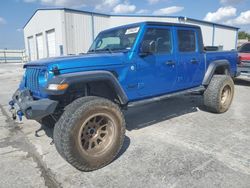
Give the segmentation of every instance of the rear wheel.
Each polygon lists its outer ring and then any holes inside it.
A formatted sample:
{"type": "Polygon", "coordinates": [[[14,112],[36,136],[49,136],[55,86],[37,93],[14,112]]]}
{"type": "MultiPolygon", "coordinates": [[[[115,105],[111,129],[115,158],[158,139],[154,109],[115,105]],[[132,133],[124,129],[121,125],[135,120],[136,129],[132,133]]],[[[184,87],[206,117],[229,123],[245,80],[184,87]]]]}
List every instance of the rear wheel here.
{"type": "Polygon", "coordinates": [[[65,112],[56,124],[54,131],[54,140],[56,148],[63,158],[78,169],[84,171],[91,171],[103,167],[112,161],[118,153],[123,143],[125,134],[125,121],[122,113],[117,105],[106,99],[98,97],[83,97],[75,101],[67,107],[65,112]]]}
{"type": "Polygon", "coordinates": [[[208,110],[215,113],[221,113],[226,112],[229,108],[232,102],[234,94],[234,85],[233,81],[231,77],[227,75],[214,75],[204,94],[204,103],[208,110]]]}

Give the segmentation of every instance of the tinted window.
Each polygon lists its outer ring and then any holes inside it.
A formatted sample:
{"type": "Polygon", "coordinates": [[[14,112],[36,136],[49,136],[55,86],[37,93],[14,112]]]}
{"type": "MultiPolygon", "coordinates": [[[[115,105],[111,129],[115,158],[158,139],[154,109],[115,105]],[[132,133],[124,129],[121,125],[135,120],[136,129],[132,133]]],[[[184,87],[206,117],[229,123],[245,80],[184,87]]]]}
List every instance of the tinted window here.
{"type": "Polygon", "coordinates": [[[250,53],[250,43],[249,43],[247,44],[246,44],[241,47],[240,46],[239,52],[245,53],[243,52],[248,53],[250,53]]]}
{"type": "Polygon", "coordinates": [[[152,28],[148,28],[146,32],[143,39],[143,42],[148,41],[152,42],[151,41],[155,42],[155,53],[170,53],[172,50],[171,33],[169,29],[164,29],[152,28]]]}
{"type": "Polygon", "coordinates": [[[178,47],[180,52],[192,52],[196,51],[196,38],[195,31],[189,30],[178,30],[178,47]]]}

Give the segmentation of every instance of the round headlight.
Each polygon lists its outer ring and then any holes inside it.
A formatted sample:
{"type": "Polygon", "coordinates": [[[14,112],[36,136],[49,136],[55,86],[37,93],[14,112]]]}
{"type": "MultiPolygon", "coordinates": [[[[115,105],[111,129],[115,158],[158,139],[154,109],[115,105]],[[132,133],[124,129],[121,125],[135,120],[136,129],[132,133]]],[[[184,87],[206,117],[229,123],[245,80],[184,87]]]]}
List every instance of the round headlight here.
{"type": "Polygon", "coordinates": [[[49,76],[49,72],[47,71],[46,70],[44,74],[44,78],[47,82],[49,76]]]}

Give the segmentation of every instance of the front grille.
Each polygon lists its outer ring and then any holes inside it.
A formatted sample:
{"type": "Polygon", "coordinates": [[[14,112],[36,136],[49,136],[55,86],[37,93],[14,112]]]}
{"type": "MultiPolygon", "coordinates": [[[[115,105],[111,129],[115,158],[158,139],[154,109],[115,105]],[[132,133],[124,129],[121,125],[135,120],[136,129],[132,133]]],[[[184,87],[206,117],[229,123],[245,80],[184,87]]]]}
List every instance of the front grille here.
{"type": "Polygon", "coordinates": [[[250,63],[250,60],[243,60],[240,62],[245,63],[250,63]]]}
{"type": "Polygon", "coordinates": [[[41,70],[40,68],[35,68],[27,67],[26,72],[26,85],[25,83],[26,88],[27,88],[32,92],[36,93],[40,91],[39,84],[39,74],[41,70]]]}

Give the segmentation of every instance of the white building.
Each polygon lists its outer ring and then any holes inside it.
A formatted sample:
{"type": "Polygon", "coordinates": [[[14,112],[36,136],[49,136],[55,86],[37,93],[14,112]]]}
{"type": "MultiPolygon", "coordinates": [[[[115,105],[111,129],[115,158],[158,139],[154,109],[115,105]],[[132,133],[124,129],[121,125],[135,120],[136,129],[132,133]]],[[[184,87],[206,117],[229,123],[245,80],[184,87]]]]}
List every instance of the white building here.
{"type": "Polygon", "coordinates": [[[94,39],[99,32],[105,29],[111,28],[116,26],[144,21],[158,21],[163,22],[184,23],[196,25],[201,27],[205,46],[219,46],[225,50],[229,50],[236,49],[237,45],[237,40],[238,28],[194,19],[189,18],[169,16],[137,15],[112,15],[62,8],[57,8],[55,9],[38,9],[29,20],[24,27],[24,38],[26,51],[31,60],[62,55],[77,54],[86,52],[94,39]]]}

